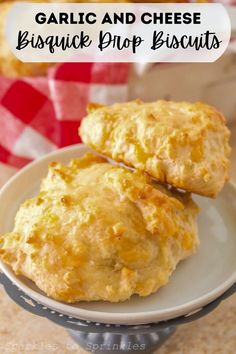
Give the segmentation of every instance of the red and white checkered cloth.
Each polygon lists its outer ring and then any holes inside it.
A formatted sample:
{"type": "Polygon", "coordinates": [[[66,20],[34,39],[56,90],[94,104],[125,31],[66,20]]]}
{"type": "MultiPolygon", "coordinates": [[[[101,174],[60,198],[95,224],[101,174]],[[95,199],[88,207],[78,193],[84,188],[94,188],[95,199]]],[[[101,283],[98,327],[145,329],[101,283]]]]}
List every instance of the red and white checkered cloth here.
{"type": "Polygon", "coordinates": [[[127,100],[127,85],[130,65],[121,63],[65,63],[50,69],[47,77],[12,79],[0,76],[0,161],[7,164],[20,168],[32,160],[61,147],[80,142],[78,131],[81,119],[86,115],[86,106],[88,102],[99,102],[109,104],[117,101],[121,102],[127,100]]]}

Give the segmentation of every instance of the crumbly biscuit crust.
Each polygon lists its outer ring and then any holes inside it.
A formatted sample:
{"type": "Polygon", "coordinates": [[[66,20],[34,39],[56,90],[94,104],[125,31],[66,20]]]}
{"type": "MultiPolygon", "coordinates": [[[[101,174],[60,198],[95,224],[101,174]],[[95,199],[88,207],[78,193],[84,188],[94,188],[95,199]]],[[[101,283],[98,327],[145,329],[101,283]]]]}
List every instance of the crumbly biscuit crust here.
{"type": "Polygon", "coordinates": [[[181,193],[171,190],[152,182],[148,176],[137,171],[133,173],[127,169],[109,164],[102,158],[91,154],[82,158],[71,161],[68,167],[57,162],[50,165],[47,177],[43,180],[39,194],[34,198],[24,202],[16,215],[14,231],[0,237],[0,256],[3,261],[11,266],[16,274],[24,275],[30,279],[49,296],[55,299],[71,303],[82,300],[88,301],[103,300],[114,302],[124,301],[134,294],[146,296],[154,292],[167,283],[178,262],[182,259],[194,253],[198,245],[196,218],[198,209],[188,193],[181,193]]]}
{"type": "Polygon", "coordinates": [[[212,107],[202,103],[174,102],[161,100],[153,103],[144,103],[139,100],[131,102],[102,107],[92,103],[88,108],[89,115],[83,119],[80,129],[80,134],[84,143],[101,153],[127,165],[145,171],[160,181],[168,183],[176,187],[205,196],[214,197],[219,193],[228,177],[230,148],[228,143],[230,134],[222,114],[212,107]]]}

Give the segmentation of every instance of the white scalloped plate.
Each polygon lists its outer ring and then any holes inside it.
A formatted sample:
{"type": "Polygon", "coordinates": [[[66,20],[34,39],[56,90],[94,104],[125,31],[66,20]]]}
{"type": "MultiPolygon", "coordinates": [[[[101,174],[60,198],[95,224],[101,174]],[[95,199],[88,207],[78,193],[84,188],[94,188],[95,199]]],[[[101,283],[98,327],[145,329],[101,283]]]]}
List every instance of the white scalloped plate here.
{"type": "MultiPolygon", "coordinates": [[[[154,294],[144,298],[133,296],[129,301],[115,304],[104,302],[82,302],[72,305],[56,301],[46,296],[32,281],[20,276],[16,276],[8,266],[0,261],[0,267],[7,277],[23,291],[32,298],[55,311],[77,318],[96,322],[118,324],[135,324],[148,323],[172,318],[192,312],[211,302],[223,293],[236,282],[236,188],[228,182],[219,196],[216,200],[199,197],[194,197],[201,209],[199,220],[199,230],[201,245],[196,255],[180,263],[171,278],[169,284],[154,294]]],[[[66,163],[73,158],[82,156],[88,149],[88,148],[81,144],[58,150],[30,164],[15,175],[4,187],[0,193],[0,235],[12,229],[15,214],[20,205],[25,199],[33,196],[37,193],[41,179],[46,175],[48,164],[52,161],[60,161],[66,163]]]]}

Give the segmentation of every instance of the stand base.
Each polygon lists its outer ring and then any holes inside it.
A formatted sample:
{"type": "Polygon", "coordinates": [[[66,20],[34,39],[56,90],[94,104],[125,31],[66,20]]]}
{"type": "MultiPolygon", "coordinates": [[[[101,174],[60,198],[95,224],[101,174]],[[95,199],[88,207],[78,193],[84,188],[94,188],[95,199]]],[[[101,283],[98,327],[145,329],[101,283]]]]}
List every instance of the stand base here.
{"type": "Polygon", "coordinates": [[[152,333],[139,334],[127,335],[123,334],[105,333],[88,333],[77,331],[72,330],[68,330],[70,335],[76,343],[77,343],[84,349],[89,352],[98,354],[113,353],[113,354],[138,353],[148,354],[152,353],[162,346],[162,345],[174,332],[176,328],[174,327],[168,327],[152,333]]]}
{"type": "Polygon", "coordinates": [[[32,299],[12,283],[5,275],[0,272],[0,282],[4,287],[8,295],[13,301],[24,309],[31,313],[48,319],[57,324],[69,329],[69,333],[76,342],[87,351],[99,354],[113,353],[112,354],[118,353],[123,354],[127,353],[140,352],[148,354],[152,353],[158,349],[171,335],[174,332],[177,325],[184,324],[197,320],[210,313],[225,299],[236,292],[236,283],[218,298],[195,312],[165,321],[141,325],[117,326],[109,324],[80,320],[55,311],[32,299]]]}

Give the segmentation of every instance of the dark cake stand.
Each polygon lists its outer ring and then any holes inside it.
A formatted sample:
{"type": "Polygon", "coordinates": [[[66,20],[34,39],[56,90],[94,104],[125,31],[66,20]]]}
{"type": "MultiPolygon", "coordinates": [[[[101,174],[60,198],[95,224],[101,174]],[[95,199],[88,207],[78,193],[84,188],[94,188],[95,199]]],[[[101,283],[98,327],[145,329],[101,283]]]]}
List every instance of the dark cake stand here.
{"type": "Polygon", "coordinates": [[[145,354],[152,353],[162,346],[162,345],[174,332],[177,326],[183,324],[196,320],[206,315],[212,311],[225,299],[236,292],[236,283],[222,295],[214,301],[192,313],[169,320],[156,323],[152,323],[141,325],[119,325],[96,323],[90,321],[80,320],[52,310],[32,299],[15,286],[4,274],[0,273],[0,280],[10,298],[16,303],[24,309],[38,316],[44,317],[57,324],[66,328],[73,339],[82,347],[87,351],[94,352],[98,354],[113,353],[136,353],[140,352],[145,354]]]}

